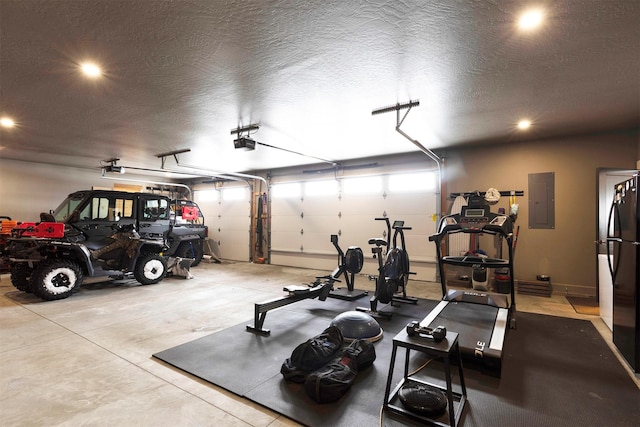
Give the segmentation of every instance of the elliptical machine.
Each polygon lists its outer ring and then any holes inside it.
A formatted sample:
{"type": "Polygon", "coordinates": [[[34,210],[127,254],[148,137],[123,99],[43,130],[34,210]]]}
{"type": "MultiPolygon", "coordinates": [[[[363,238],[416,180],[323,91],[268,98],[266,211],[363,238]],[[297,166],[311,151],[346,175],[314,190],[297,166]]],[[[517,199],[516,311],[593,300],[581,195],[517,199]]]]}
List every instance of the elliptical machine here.
{"type": "Polygon", "coordinates": [[[407,296],[406,289],[410,274],[416,274],[410,271],[410,263],[408,254],[405,248],[404,230],[411,230],[411,227],[404,226],[404,221],[396,220],[391,224],[388,218],[374,218],[378,221],[385,221],[387,226],[387,238],[372,238],[367,241],[372,247],[373,257],[378,259],[378,276],[370,276],[371,280],[376,280],[376,287],[374,296],[370,300],[370,308],[358,307],[357,310],[366,312],[375,317],[392,317],[390,312],[378,311],[377,306],[378,302],[383,304],[404,303],[417,304],[417,298],[407,296]],[[391,238],[391,229],[395,230],[391,238]],[[398,236],[401,240],[398,246],[398,236]],[[383,247],[388,247],[385,253],[383,247]]]}

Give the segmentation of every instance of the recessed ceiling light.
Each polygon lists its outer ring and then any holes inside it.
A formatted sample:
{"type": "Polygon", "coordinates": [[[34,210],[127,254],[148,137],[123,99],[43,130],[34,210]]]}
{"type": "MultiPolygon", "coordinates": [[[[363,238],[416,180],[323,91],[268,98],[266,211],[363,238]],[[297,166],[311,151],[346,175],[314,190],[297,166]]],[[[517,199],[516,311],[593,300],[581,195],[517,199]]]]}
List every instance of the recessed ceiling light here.
{"type": "Polygon", "coordinates": [[[538,9],[532,9],[523,13],[518,21],[518,25],[521,30],[528,31],[532,30],[540,26],[542,22],[543,18],[543,14],[542,10],[538,9]]]}
{"type": "Polygon", "coordinates": [[[100,68],[94,63],[88,62],[86,62],[81,64],[81,69],[84,74],[89,77],[94,78],[101,76],[102,72],[100,68]]]}
{"type": "Polygon", "coordinates": [[[531,121],[526,119],[522,119],[524,120],[520,120],[517,125],[518,129],[523,130],[524,130],[528,129],[531,125],[531,121]]]}
{"type": "Polygon", "coordinates": [[[1,118],[0,119],[0,125],[3,127],[10,128],[14,126],[15,124],[14,120],[8,117],[3,117],[1,118]]]}

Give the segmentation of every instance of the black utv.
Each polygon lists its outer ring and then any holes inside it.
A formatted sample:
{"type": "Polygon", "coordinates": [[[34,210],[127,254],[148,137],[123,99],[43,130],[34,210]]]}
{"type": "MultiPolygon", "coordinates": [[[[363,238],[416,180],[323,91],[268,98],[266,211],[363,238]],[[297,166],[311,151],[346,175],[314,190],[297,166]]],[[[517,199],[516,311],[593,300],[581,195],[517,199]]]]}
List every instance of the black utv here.
{"type": "Polygon", "coordinates": [[[19,290],[32,293],[46,300],[55,300],[67,297],[80,286],[85,277],[105,276],[116,277],[131,275],[141,284],[153,284],[163,280],[167,271],[166,254],[168,237],[171,230],[171,217],[170,200],[162,195],[91,190],[72,193],[50,214],[42,213],[40,223],[23,223],[13,230],[5,255],[9,260],[12,284],[19,290]]]}
{"type": "Polygon", "coordinates": [[[171,256],[185,258],[189,258],[194,259],[190,266],[196,266],[201,262],[204,252],[204,243],[208,233],[208,229],[204,224],[204,217],[199,207],[195,202],[188,200],[175,199],[171,201],[171,221],[172,227],[168,237],[167,243],[170,248],[164,253],[171,256]]]}

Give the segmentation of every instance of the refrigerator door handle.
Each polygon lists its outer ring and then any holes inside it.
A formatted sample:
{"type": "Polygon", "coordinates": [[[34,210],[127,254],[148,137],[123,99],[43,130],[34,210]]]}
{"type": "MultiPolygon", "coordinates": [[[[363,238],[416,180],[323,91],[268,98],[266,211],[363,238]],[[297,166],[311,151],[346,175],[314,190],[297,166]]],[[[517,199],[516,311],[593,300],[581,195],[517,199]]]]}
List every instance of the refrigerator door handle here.
{"type": "MultiPolygon", "coordinates": [[[[609,212],[607,230],[607,241],[615,244],[616,243],[620,244],[620,250],[618,251],[618,255],[622,249],[622,238],[618,236],[611,236],[610,234],[612,222],[613,220],[613,231],[615,235],[615,229],[616,219],[618,220],[618,224],[620,224],[620,216],[619,207],[614,199],[609,212]]],[[[606,244],[607,256],[607,261],[612,278],[612,282],[615,287],[615,281],[620,260],[620,256],[617,257],[616,262],[615,269],[612,264],[611,259],[611,251],[610,246],[612,245],[606,244]]]]}
{"type": "Polygon", "coordinates": [[[622,238],[615,235],[616,228],[615,227],[615,220],[618,219],[619,224],[620,217],[619,208],[615,200],[614,200],[611,205],[608,216],[607,225],[607,241],[611,238],[622,238]],[[614,235],[610,235],[612,230],[613,230],[614,235]]]}

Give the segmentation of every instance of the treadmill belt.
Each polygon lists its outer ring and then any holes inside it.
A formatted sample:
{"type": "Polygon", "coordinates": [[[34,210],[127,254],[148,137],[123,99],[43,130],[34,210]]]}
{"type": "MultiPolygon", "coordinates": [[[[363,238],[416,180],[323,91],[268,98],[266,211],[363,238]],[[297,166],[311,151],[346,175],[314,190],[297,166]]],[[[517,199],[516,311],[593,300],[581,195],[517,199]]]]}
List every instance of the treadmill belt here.
{"type": "MultiPolygon", "coordinates": [[[[446,327],[447,331],[457,332],[459,335],[458,339],[463,358],[477,361],[478,357],[476,349],[484,347],[483,349],[488,349],[499,309],[495,307],[486,305],[467,303],[449,302],[447,305],[430,324],[431,327],[442,326],[446,327]]],[[[501,350],[497,355],[498,359],[501,359],[501,350]]]]}

